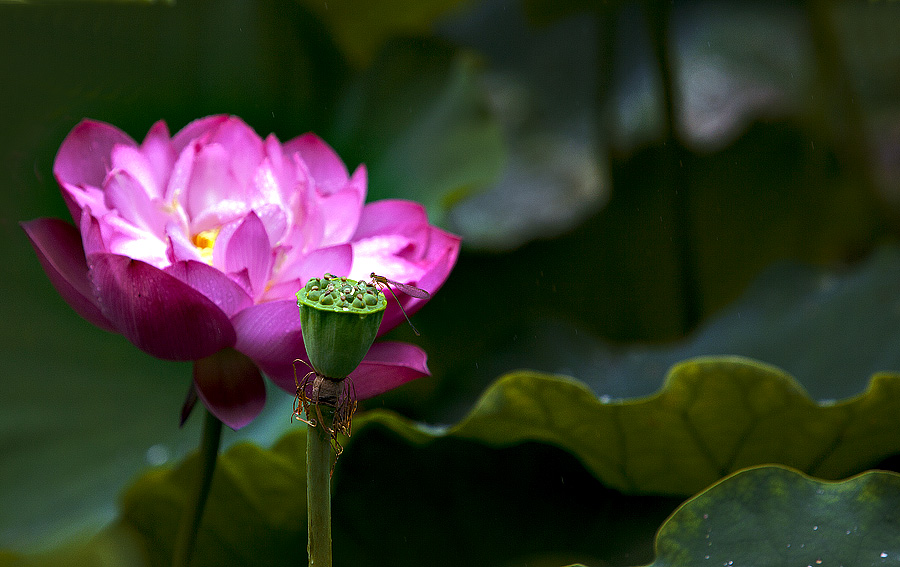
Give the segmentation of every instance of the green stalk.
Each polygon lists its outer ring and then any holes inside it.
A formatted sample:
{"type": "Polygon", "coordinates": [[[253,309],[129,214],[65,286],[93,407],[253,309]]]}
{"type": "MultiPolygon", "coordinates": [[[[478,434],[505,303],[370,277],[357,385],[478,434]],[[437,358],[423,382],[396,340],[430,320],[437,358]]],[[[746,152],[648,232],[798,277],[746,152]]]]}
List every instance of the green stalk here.
{"type": "Polygon", "coordinates": [[[360,363],[372,345],[382,321],[387,302],[385,296],[373,282],[358,281],[325,273],[322,278],[312,278],[296,294],[305,349],[314,372],[308,374],[297,385],[298,401],[309,423],[317,424],[307,429],[307,489],[309,566],[332,567],[331,509],[330,478],[333,465],[332,454],[333,435],[349,434],[350,424],[356,405],[354,391],[345,387],[344,380],[360,363]]]}
{"type": "Polygon", "coordinates": [[[176,539],[172,566],[177,567],[188,567],[195,546],[197,534],[211,485],[221,438],[222,422],[206,409],[200,450],[201,464],[200,474],[191,497],[189,504],[181,518],[181,522],[176,539]]]}
{"type": "MultiPolygon", "coordinates": [[[[862,188],[872,196],[876,203],[883,201],[883,196],[878,192],[876,175],[872,168],[871,156],[873,152],[866,129],[865,118],[846,58],[843,54],[848,51],[841,44],[839,35],[835,26],[835,9],[841,6],[822,0],[805,0],[819,86],[816,92],[824,95],[823,107],[824,121],[837,155],[862,188]]],[[[895,216],[892,222],[899,222],[895,216]]]]}
{"type": "Polygon", "coordinates": [[[676,62],[671,50],[671,14],[672,6],[669,0],[646,0],[644,4],[648,28],[661,84],[663,108],[666,179],[668,183],[667,191],[674,218],[672,234],[681,274],[679,283],[682,302],[682,333],[687,334],[699,324],[702,314],[702,301],[697,273],[698,266],[694,245],[689,183],[683,163],[687,153],[677,127],[677,110],[681,104],[675,82],[677,78],[676,62]]]}
{"type": "MultiPolygon", "coordinates": [[[[322,417],[315,427],[307,427],[307,493],[308,515],[308,544],[309,566],[322,567],[332,567],[331,506],[330,480],[332,460],[331,436],[327,429],[333,420],[333,408],[324,404],[318,404],[322,417]]],[[[310,415],[317,415],[315,411],[311,408],[310,415]]]]}

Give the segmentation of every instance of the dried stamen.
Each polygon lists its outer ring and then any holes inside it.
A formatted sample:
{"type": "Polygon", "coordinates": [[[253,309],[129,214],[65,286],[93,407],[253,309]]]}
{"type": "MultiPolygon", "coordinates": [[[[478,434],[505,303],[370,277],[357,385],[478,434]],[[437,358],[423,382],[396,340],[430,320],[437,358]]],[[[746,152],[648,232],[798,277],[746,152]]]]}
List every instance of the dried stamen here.
{"type": "MultiPolygon", "coordinates": [[[[335,464],[343,449],[339,441],[339,435],[351,436],[352,418],[358,405],[355,387],[351,379],[333,380],[312,370],[301,379],[297,379],[296,366],[294,366],[294,373],[296,388],[292,419],[297,419],[312,427],[320,426],[328,432],[335,452],[335,464]],[[333,425],[329,428],[322,412],[322,405],[333,408],[333,425]]],[[[295,359],[294,364],[300,362],[309,366],[303,359],[295,359]]]]}

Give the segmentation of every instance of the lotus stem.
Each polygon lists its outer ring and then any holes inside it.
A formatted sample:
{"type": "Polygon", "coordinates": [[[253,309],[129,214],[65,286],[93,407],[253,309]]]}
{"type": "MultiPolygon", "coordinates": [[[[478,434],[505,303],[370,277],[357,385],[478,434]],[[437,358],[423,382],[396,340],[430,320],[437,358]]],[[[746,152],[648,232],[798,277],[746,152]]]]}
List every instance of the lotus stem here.
{"type": "Polygon", "coordinates": [[[676,61],[671,49],[671,3],[666,0],[646,0],[645,12],[660,81],[663,106],[665,164],[668,196],[673,214],[672,233],[681,274],[679,281],[682,303],[681,323],[683,334],[687,334],[699,324],[702,316],[702,301],[697,273],[696,251],[694,247],[690,190],[686,170],[682,163],[687,154],[677,126],[677,112],[681,105],[676,83],[677,77],[676,61]]]}
{"type": "Polygon", "coordinates": [[[308,516],[308,554],[310,567],[332,567],[331,504],[330,486],[332,461],[332,436],[329,428],[333,420],[334,408],[326,404],[317,404],[318,408],[314,414],[318,417],[314,426],[309,426],[307,432],[307,494],[308,516]]]}
{"type": "Polygon", "coordinates": [[[222,422],[206,409],[201,442],[200,455],[200,474],[182,519],[176,539],[172,567],[185,567],[189,565],[206,502],[208,497],[215,468],[221,439],[222,422]]]}

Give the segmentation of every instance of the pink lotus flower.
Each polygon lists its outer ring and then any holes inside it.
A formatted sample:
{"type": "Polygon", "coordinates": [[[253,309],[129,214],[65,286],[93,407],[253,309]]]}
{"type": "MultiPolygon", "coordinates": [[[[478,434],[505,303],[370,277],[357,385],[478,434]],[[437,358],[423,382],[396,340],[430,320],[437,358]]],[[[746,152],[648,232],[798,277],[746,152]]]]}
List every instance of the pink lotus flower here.
{"type": "MultiPolygon", "coordinates": [[[[389,199],[364,206],[367,185],[366,170],[362,165],[351,175],[331,147],[310,133],[281,144],[272,134],[263,140],[238,117],[212,116],[194,121],[171,138],[164,122],[155,123],[140,146],[121,130],[101,122],[83,121],[64,139],[53,168],[77,228],[61,220],[44,218],[22,223],[48,276],[63,298],[84,318],[104,329],[123,334],[140,349],[162,359],[195,361],[194,385],[200,398],[215,416],[234,429],[248,424],[262,409],[266,395],[260,369],[287,392],[295,393],[292,360],[305,357],[295,294],[309,278],[327,272],[363,280],[372,272],[434,292],[442,285],[458,256],[459,238],[429,225],[424,209],[417,203],[389,199]]],[[[425,352],[413,345],[395,342],[377,342],[352,376],[359,399],[377,395],[428,373],[425,352]]],[[[398,306],[390,304],[378,334],[384,334],[403,320],[398,306]]],[[[425,301],[400,295],[407,313],[415,312],[425,301]]]]}

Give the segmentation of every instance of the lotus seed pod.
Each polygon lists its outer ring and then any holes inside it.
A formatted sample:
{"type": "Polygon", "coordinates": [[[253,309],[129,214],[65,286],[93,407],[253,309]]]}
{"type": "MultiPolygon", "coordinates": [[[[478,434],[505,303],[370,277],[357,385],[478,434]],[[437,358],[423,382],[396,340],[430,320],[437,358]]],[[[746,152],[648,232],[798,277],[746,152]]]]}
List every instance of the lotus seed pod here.
{"type": "Polygon", "coordinates": [[[297,294],[303,339],[310,362],[317,373],[334,380],[341,380],[355,370],[372,345],[381,323],[387,303],[385,296],[371,283],[333,276],[327,273],[321,278],[311,278],[297,294]]]}

